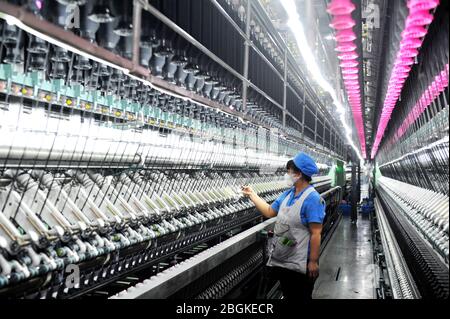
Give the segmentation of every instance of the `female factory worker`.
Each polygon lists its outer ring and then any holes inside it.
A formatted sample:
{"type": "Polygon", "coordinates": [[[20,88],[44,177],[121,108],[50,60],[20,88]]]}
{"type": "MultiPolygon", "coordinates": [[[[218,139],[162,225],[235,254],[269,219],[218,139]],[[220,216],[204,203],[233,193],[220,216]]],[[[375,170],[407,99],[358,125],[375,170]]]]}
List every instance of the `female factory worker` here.
{"type": "Polygon", "coordinates": [[[325,204],[319,193],[310,184],[312,175],[317,174],[319,170],[313,159],[304,153],[299,153],[295,158],[287,163],[287,170],[286,179],[292,188],[284,192],[271,206],[262,199],[248,186],[243,187],[243,193],[253,201],[256,207],[265,217],[270,218],[277,216],[274,232],[274,236],[269,247],[270,254],[268,264],[271,268],[271,272],[280,282],[284,297],[288,299],[307,300],[312,298],[314,283],[319,274],[319,255],[321,239],[322,224],[325,214],[325,204]]]}

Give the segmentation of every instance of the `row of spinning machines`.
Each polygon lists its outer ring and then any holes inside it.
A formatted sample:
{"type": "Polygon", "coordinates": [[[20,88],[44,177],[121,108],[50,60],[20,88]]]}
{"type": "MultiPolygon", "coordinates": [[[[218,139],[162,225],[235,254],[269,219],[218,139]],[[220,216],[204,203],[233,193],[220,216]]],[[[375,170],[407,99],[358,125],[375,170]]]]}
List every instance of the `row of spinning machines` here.
{"type": "MultiPolygon", "coordinates": [[[[56,1],[35,2],[14,0],[0,2],[0,285],[0,298],[44,298],[111,297],[153,278],[170,289],[146,289],[142,294],[120,295],[124,297],[175,297],[210,298],[247,295],[262,296],[261,292],[243,289],[248,276],[263,268],[266,224],[249,200],[241,195],[241,186],[248,185],[270,203],[286,189],[283,178],[286,162],[300,150],[311,154],[320,165],[320,174],[312,181],[327,203],[327,222],[324,228],[324,235],[331,231],[338,218],[337,207],[344,192],[327,176],[336,157],[342,160],[343,147],[339,136],[328,127],[322,127],[319,147],[314,143],[299,143],[300,132],[290,116],[285,127],[281,125],[281,112],[263,95],[248,87],[247,108],[243,107],[242,81],[144,9],[142,15],[139,54],[134,73],[112,63],[116,61],[132,63],[133,49],[132,1],[56,1]],[[12,16],[20,10],[28,18],[48,26],[43,32],[59,30],[91,47],[96,46],[115,61],[104,63],[22,29],[12,16]],[[74,2],[79,10],[80,28],[67,27],[74,2]],[[170,269],[183,269],[181,280],[172,281],[165,276],[170,269]],[[205,259],[201,269],[194,268],[194,256],[205,259]],[[149,75],[163,87],[141,81],[149,75]]],[[[223,7],[240,26],[244,22],[243,5],[234,1],[149,1],[239,72],[242,67],[239,52],[244,53],[244,43],[236,32],[231,31],[219,8],[223,7]],[[224,35],[232,38],[231,45],[219,45],[224,35]]],[[[261,51],[250,68],[249,77],[277,102],[282,104],[281,89],[273,85],[273,73],[261,57],[265,57],[280,67],[283,60],[276,48],[265,44],[262,20],[256,19],[252,24],[251,37],[261,51]]],[[[317,121],[311,120],[306,109],[306,136],[317,121]]],[[[309,93],[302,98],[310,105],[314,105],[309,93]]],[[[288,109],[299,104],[297,99],[290,99],[288,109]]]]}
{"type": "MultiPolygon", "coordinates": [[[[27,164],[19,165],[5,161],[1,171],[0,204],[0,242],[1,246],[0,263],[0,294],[7,297],[44,298],[62,298],[77,297],[91,293],[98,296],[98,287],[108,286],[106,296],[124,287],[116,283],[138,269],[143,269],[146,273],[137,277],[147,278],[208,247],[211,242],[219,242],[261,221],[261,217],[249,200],[241,195],[241,185],[251,185],[266,201],[271,202],[286,189],[282,176],[284,172],[284,166],[266,167],[267,171],[252,167],[223,167],[211,165],[207,167],[191,161],[187,165],[165,156],[149,164],[128,168],[114,168],[110,163],[99,168],[99,164],[80,168],[78,162],[59,161],[60,166],[55,168],[35,162],[30,168],[27,164]],[[79,279],[73,281],[73,266],[79,279]],[[74,166],[64,170],[65,165],[74,166]]],[[[339,187],[331,190],[331,179],[325,176],[315,178],[314,183],[321,192],[329,191],[326,195],[330,212],[335,211],[340,195],[339,187]]],[[[22,163],[28,163],[24,158],[38,154],[45,149],[39,146],[40,151],[21,149],[22,163]]],[[[106,155],[92,149],[90,157],[106,155]]],[[[54,147],[53,152],[60,157],[63,150],[54,147]]],[[[184,141],[184,146],[188,148],[189,141],[184,141]]],[[[10,153],[15,148],[9,146],[10,153]]],[[[47,156],[52,157],[52,149],[47,156]]]]}
{"type": "MultiPolygon", "coordinates": [[[[379,168],[380,173],[376,180],[375,216],[374,225],[375,260],[381,268],[379,298],[414,299],[420,298],[433,299],[446,299],[449,295],[449,223],[448,172],[449,159],[448,120],[442,123],[445,127],[439,131],[443,137],[398,159],[384,163],[379,168]]],[[[448,116],[448,106],[440,114],[448,116]]],[[[437,138],[432,135],[428,135],[428,139],[437,138]]]]}
{"type": "MultiPolygon", "coordinates": [[[[248,198],[241,194],[242,185],[251,185],[266,201],[271,202],[286,189],[283,177],[290,152],[288,148],[278,153],[265,149],[252,148],[252,138],[267,141],[267,132],[244,136],[247,147],[238,144],[236,136],[214,135],[210,126],[200,131],[144,125],[135,121],[124,122],[98,117],[93,113],[46,103],[38,103],[26,97],[3,96],[0,151],[0,296],[5,297],[36,298],[73,298],[85,296],[109,297],[180,263],[260,223],[262,218],[248,198]]],[[[220,294],[205,293],[205,284],[213,285],[227,274],[233,274],[248,262],[247,275],[257,266],[261,268],[265,261],[262,245],[266,240],[261,236],[261,243],[250,243],[235,252],[234,257],[224,257],[215,262],[222,270],[215,270],[212,262],[205,273],[213,272],[209,279],[195,278],[184,281],[186,285],[201,282],[200,288],[187,288],[183,286],[162,297],[177,295],[214,298],[236,289],[245,277],[229,282],[220,294]]],[[[337,206],[343,195],[339,186],[333,188],[328,165],[321,164],[321,176],[315,177],[313,183],[327,201],[328,222],[324,233],[331,229],[338,217],[337,206]]]]}
{"type": "MultiPolygon", "coordinates": [[[[0,261],[2,271],[1,282],[2,288],[13,286],[17,283],[30,282],[27,292],[36,285],[39,290],[46,287],[46,275],[53,273],[53,286],[59,282],[57,274],[65,272],[67,266],[90,261],[102,266],[110,258],[130,260],[123,264],[123,271],[173,250],[177,250],[201,240],[239,224],[257,218],[250,202],[242,197],[236,189],[234,183],[249,183],[270,202],[284,187],[276,176],[266,176],[255,173],[214,173],[210,180],[200,178],[202,174],[194,173],[190,178],[177,174],[136,171],[113,176],[91,171],[80,171],[51,172],[39,170],[15,171],[6,169],[2,176],[4,183],[0,193],[2,212],[0,216],[2,253],[0,261]],[[175,190],[170,191],[163,186],[166,181],[181,178],[175,190]],[[193,180],[201,181],[198,185],[185,192],[181,190],[190,184],[193,180]],[[161,187],[160,196],[154,187],[161,187]]],[[[91,281],[85,279],[83,287],[93,284],[105,277],[104,273],[91,281]]],[[[60,287],[65,294],[74,293],[70,289],[64,288],[63,280],[60,287]]],[[[52,292],[52,297],[60,297],[57,290],[52,292]]],[[[115,275],[112,268],[107,275],[115,275]]],[[[9,294],[11,290],[3,289],[4,293],[9,294]]],[[[121,265],[115,270],[120,273],[121,265]]],[[[45,296],[51,291],[45,291],[45,296]]]]}

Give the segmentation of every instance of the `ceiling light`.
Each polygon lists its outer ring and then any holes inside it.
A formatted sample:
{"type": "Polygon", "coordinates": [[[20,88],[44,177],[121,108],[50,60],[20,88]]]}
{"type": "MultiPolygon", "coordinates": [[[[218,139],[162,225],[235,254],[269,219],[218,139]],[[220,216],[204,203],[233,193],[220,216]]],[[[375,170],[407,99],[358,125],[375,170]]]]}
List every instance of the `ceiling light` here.
{"type": "Polygon", "coordinates": [[[343,8],[347,6],[350,12],[354,10],[355,6],[350,0],[332,0],[328,7],[328,12],[334,16],[330,26],[339,31],[336,37],[338,39],[336,51],[340,52],[337,58],[341,60],[340,67],[341,67],[349,103],[351,108],[356,129],[364,159],[366,155],[366,147],[364,127],[363,122],[361,105],[362,105],[359,79],[358,56],[356,51],[357,47],[353,42],[356,38],[352,28],[356,23],[349,13],[345,14],[335,8],[339,7],[343,8]]]}
{"type": "Polygon", "coordinates": [[[343,60],[354,60],[358,58],[358,54],[357,53],[353,51],[354,52],[347,52],[338,54],[338,59],[343,60]]]}
{"type": "Polygon", "coordinates": [[[406,20],[406,26],[420,26],[429,25],[433,20],[433,15],[428,12],[427,10],[422,10],[424,11],[417,11],[413,13],[410,14],[406,20]]]}
{"type": "Polygon", "coordinates": [[[338,15],[333,18],[330,25],[333,29],[340,30],[350,29],[356,25],[356,23],[352,18],[350,15],[338,15]]]}
{"type": "Polygon", "coordinates": [[[344,15],[352,13],[356,8],[356,6],[349,0],[339,0],[337,1],[333,1],[328,7],[328,8],[327,12],[333,15],[344,15]]]}
{"type": "Polygon", "coordinates": [[[412,12],[420,10],[431,10],[435,8],[439,5],[439,0],[410,0],[407,5],[408,7],[412,12]]]}
{"type": "MultiPolygon", "coordinates": [[[[408,2],[409,14],[406,20],[404,31],[402,33],[402,39],[400,43],[400,50],[394,63],[395,67],[392,71],[386,96],[372,150],[371,155],[371,159],[375,158],[386,128],[390,120],[391,115],[402,90],[402,86],[409,75],[410,69],[408,66],[411,60],[418,55],[419,47],[415,48],[411,48],[406,44],[414,42],[414,39],[419,39],[423,37],[427,34],[427,28],[423,25],[419,26],[415,25],[411,25],[411,21],[413,21],[413,17],[426,16],[422,13],[418,13],[418,10],[430,10],[438,5],[439,1],[409,0],[408,2]]],[[[432,18],[425,21],[431,23],[432,18]]]]}
{"type": "Polygon", "coordinates": [[[336,46],[335,51],[342,52],[351,52],[355,50],[356,50],[357,46],[352,42],[339,42],[337,48],[336,46]]]}
{"type": "Polygon", "coordinates": [[[353,41],[357,39],[357,37],[353,30],[351,29],[345,29],[343,30],[339,30],[336,35],[335,37],[337,42],[346,42],[353,41]]]}
{"type": "Polygon", "coordinates": [[[342,67],[356,67],[360,64],[359,63],[357,60],[344,60],[339,64],[341,68],[342,67]]]}
{"type": "MultiPolygon", "coordinates": [[[[297,8],[294,0],[279,0],[288,16],[288,20],[287,24],[290,28],[296,40],[298,47],[301,48],[300,53],[302,56],[304,62],[307,67],[310,74],[314,79],[315,81],[322,89],[330,94],[336,107],[336,111],[340,116],[341,121],[344,127],[348,127],[346,123],[345,112],[345,108],[340,102],[336,93],[332,86],[325,80],[315,59],[315,56],[310,47],[306,44],[308,43],[303,26],[300,21],[300,18],[297,12],[297,8]]],[[[354,144],[351,138],[347,135],[348,142],[353,148],[360,159],[362,160],[362,157],[358,148],[354,144]]]]}
{"type": "Polygon", "coordinates": [[[421,26],[410,26],[412,27],[407,27],[401,34],[404,39],[411,38],[419,38],[423,37],[427,34],[427,30],[425,27],[421,26]]]}

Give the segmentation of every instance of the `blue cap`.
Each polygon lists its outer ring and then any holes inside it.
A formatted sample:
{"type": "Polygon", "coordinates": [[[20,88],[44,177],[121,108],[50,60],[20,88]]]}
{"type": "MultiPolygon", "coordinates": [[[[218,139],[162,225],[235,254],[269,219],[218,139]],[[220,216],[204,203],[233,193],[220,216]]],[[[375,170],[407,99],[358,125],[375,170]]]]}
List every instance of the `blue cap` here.
{"type": "Polygon", "coordinates": [[[306,154],[302,152],[301,152],[295,156],[293,160],[294,163],[296,167],[300,169],[306,176],[311,177],[316,174],[320,172],[315,162],[311,157],[306,154]]]}

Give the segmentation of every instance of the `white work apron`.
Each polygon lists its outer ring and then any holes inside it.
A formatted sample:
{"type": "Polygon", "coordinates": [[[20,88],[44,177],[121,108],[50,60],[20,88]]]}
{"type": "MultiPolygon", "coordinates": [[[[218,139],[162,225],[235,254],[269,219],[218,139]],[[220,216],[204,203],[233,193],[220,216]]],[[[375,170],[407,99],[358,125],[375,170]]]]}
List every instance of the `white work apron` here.
{"type": "Polygon", "coordinates": [[[285,268],[305,274],[307,273],[307,268],[308,252],[310,237],[310,233],[308,228],[302,224],[300,212],[304,202],[309,195],[315,191],[314,187],[309,187],[291,207],[288,207],[289,195],[283,200],[277,215],[277,219],[274,230],[274,235],[269,246],[269,259],[267,265],[285,268]]]}

